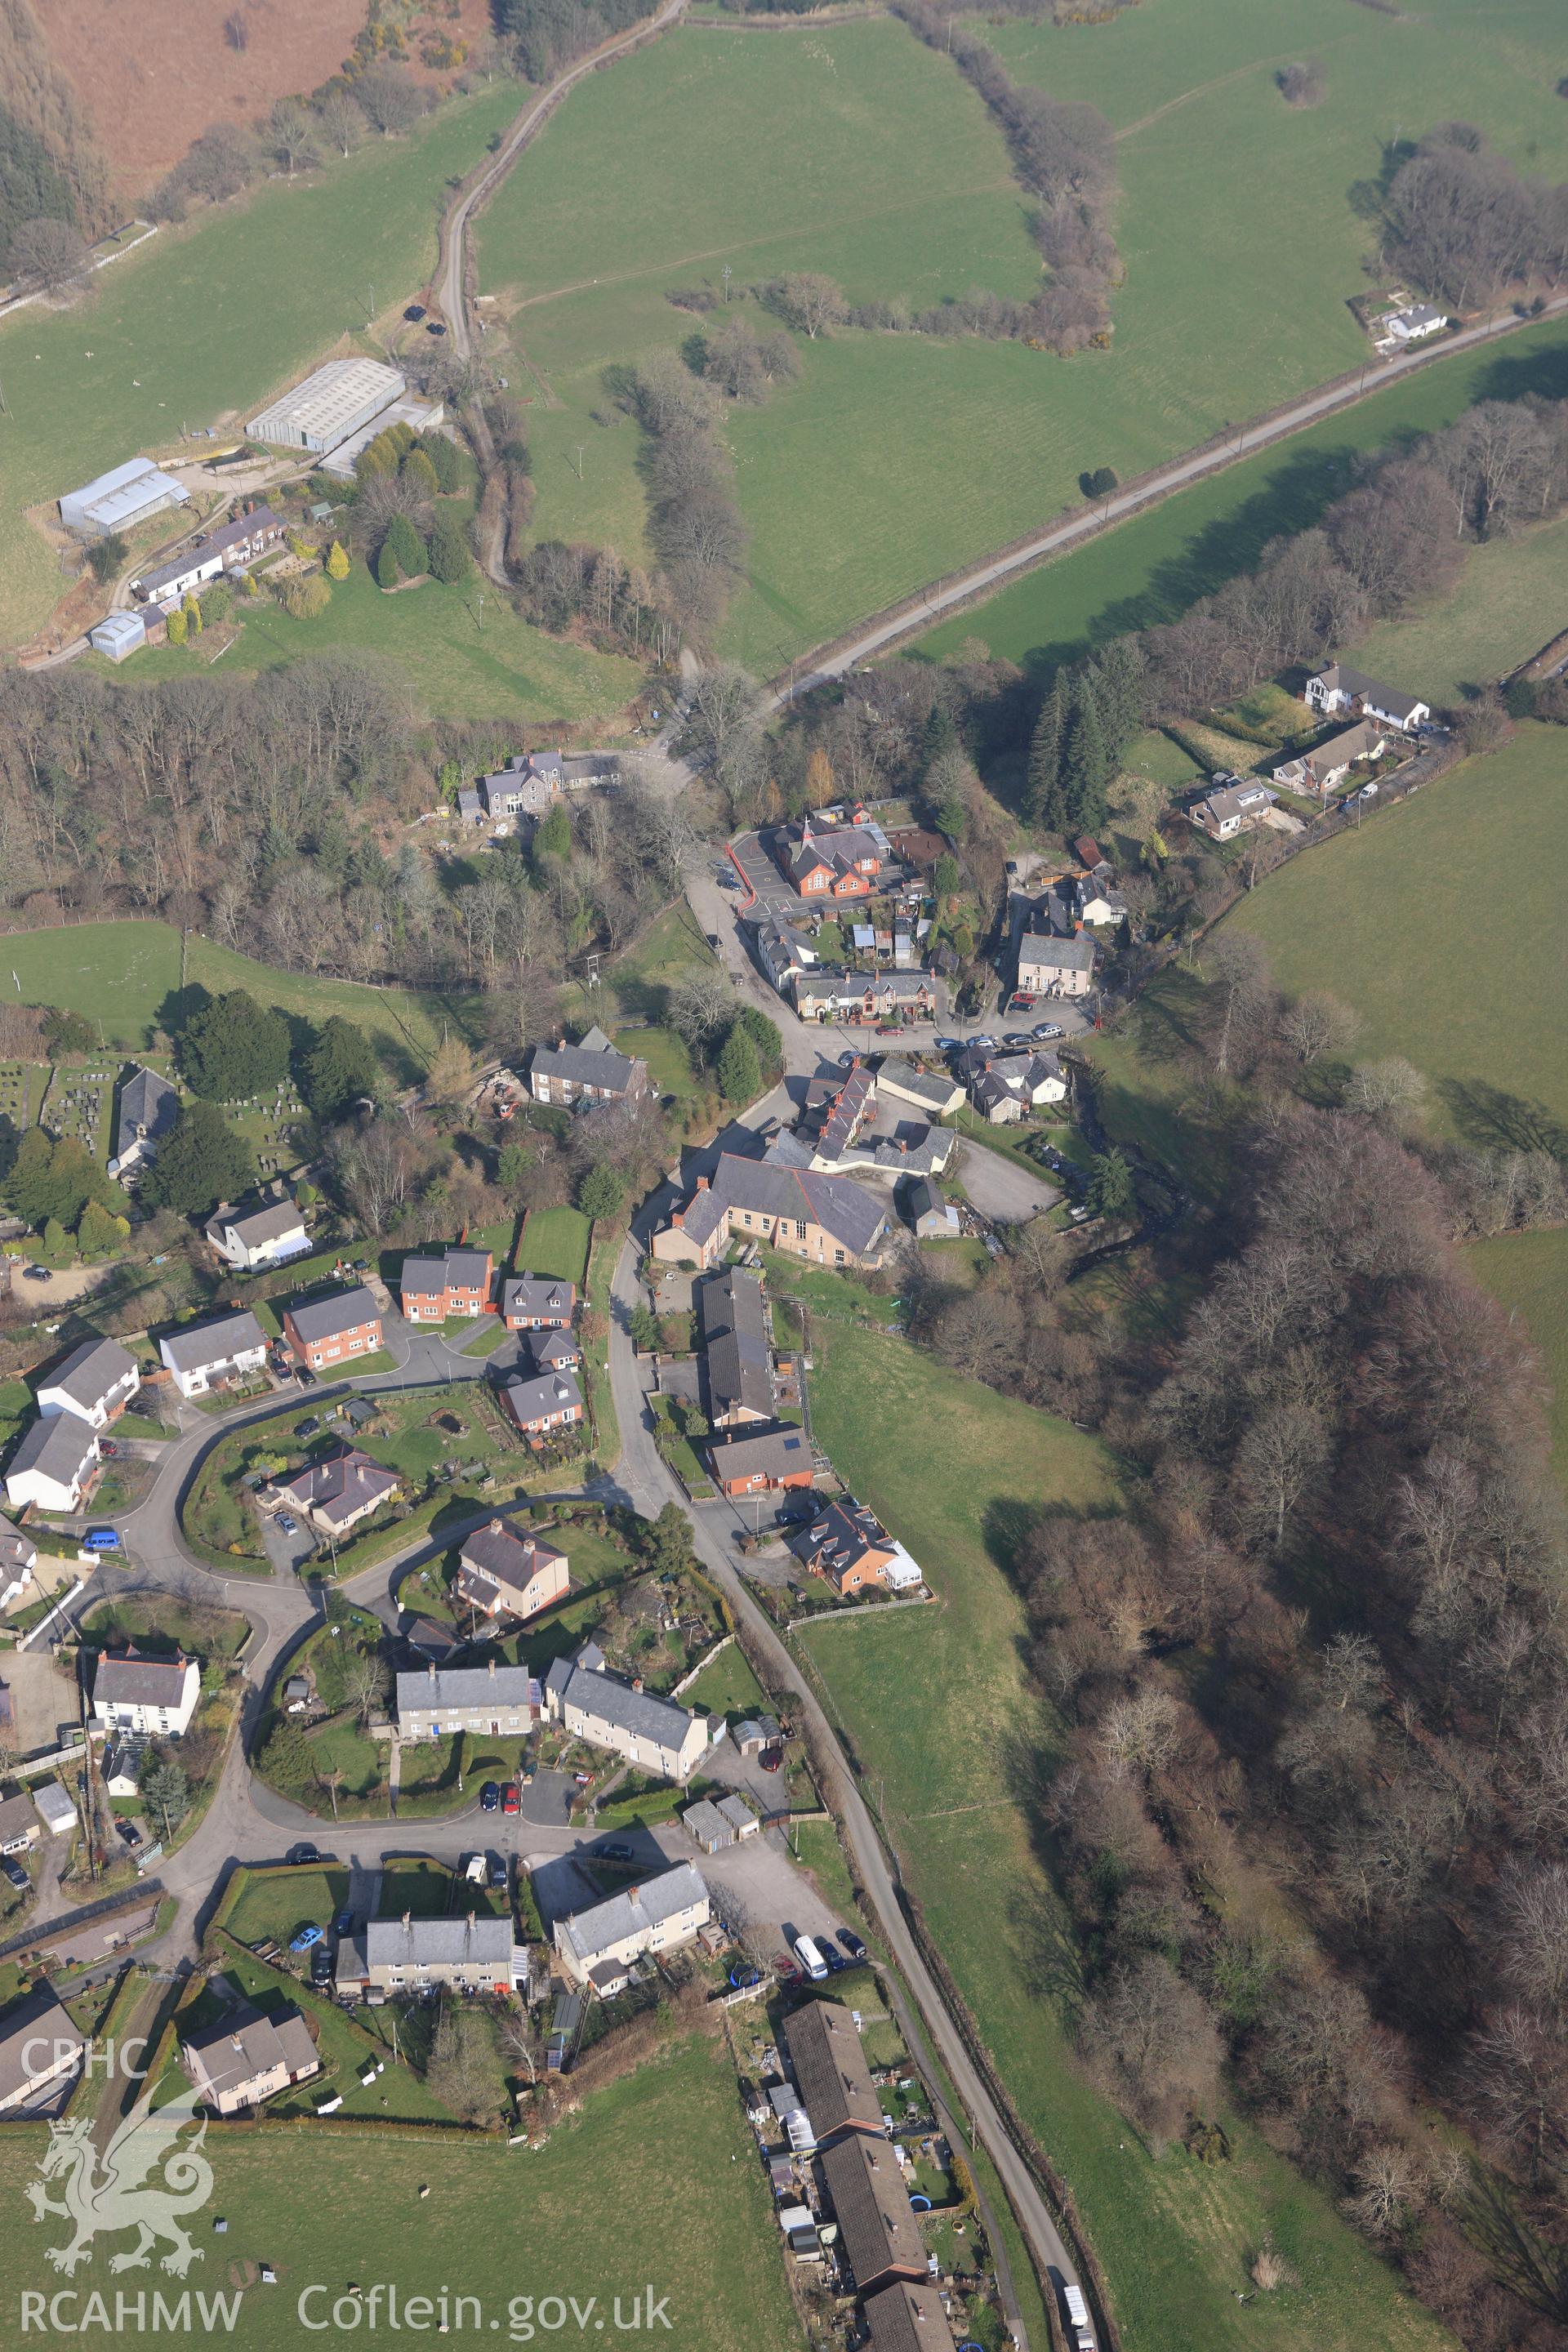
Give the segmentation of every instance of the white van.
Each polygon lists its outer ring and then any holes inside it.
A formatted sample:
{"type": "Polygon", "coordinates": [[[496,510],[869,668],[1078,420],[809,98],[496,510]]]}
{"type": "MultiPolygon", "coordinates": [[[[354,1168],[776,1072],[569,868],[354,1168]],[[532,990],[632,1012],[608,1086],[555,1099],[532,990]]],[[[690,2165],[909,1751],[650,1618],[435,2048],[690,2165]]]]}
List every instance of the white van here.
{"type": "Polygon", "coordinates": [[[467,1882],[482,1885],[487,1876],[486,1860],[482,1853],[475,1853],[466,1858],[463,1867],[463,1876],[467,1882]]]}
{"type": "Polygon", "coordinates": [[[825,1958],[817,1946],[810,1937],[803,1935],[795,1939],[794,1946],[795,1955],[805,1972],[813,1980],[825,1980],[829,1973],[825,1958]]]}

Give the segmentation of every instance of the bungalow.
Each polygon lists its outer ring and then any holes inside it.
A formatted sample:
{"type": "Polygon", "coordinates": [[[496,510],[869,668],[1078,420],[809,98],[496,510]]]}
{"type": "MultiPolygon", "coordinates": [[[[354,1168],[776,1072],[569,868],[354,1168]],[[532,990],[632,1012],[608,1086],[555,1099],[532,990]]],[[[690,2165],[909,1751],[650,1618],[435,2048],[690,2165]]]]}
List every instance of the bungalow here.
{"type": "Polygon", "coordinates": [[[881,2141],[885,2137],[881,2098],[873,2084],[855,2014],[842,2003],[818,1999],[792,2013],[786,2027],[788,2056],[800,2099],[807,2114],[817,2147],[824,2150],[847,2134],[859,2134],[881,2141]]]}
{"type": "Polygon", "coordinates": [[[808,815],[798,824],[784,827],[775,837],[774,855],[784,875],[803,897],[847,899],[869,898],[887,856],[886,837],[868,827],[834,825],[808,815]]]}
{"type": "Polygon", "coordinates": [[[552,1370],[530,1380],[512,1380],[503,1389],[503,1400],[519,1430],[530,1437],[541,1437],[554,1430],[583,1423],[585,1416],[584,1400],[574,1373],[552,1370]]]}
{"type": "Polygon", "coordinates": [[[560,1656],[552,1664],[543,1684],[546,1713],[575,1737],[620,1756],[632,1764],[674,1780],[684,1780],[709,1746],[708,1718],[609,1673],[598,1646],[588,1642],[574,1660],[560,1656]]]}
{"type": "Polygon", "coordinates": [[[0,2114],[11,2114],[40,2103],[63,2079],[76,2074],[89,2043],[52,1990],[47,1990],[8,2011],[0,2021],[0,2114]]]}
{"type": "Polygon", "coordinates": [[[790,1548],[810,1573],[822,1574],[841,1598],[872,1587],[903,1592],[917,1591],[922,1581],[921,1570],[904,1547],[890,1535],[874,1513],[847,1495],[826,1504],[819,1516],[790,1539],[790,1548]]]}
{"type": "Polygon", "coordinates": [[[1371,718],[1405,733],[1414,733],[1432,716],[1427,702],[1391,688],[1344,664],[1332,664],[1307,682],[1303,697],[1310,708],[1324,718],[1345,716],[1371,718]]]}
{"type": "Polygon", "coordinates": [[[1079,998],[1088,994],[1092,983],[1098,951],[1094,940],[1081,931],[1067,937],[1034,930],[1024,932],[1018,943],[1016,988],[1020,995],[1079,998]]]}
{"type": "Polygon", "coordinates": [[[178,554],[131,581],[130,587],[139,600],[168,605],[222,572],[238,570],[280,540],[287,527],[283,519],[266,506],[241,515],[198,538],[178,554]]]}
{"type": "Polygon", "coordinates": [[[71,1353],[37,1390],[37,1411],[47,1418],[68,1412],[97,1430],[104,1430],[141,1387],[141,1373],[133,1358],[114,1339],[89,1340],[71,1353]]]}
{"type": "Polygon", "coordinates": [[[209,1246],[232,1267],[244,1272],[277,1265],[310,1251],[310,1243],[302,1213],[288,1196],[243,1213],[223,1203],[205,1223],[205,1232],[209,1246]]]}
{"type": "Polygon", "coordinates": [[[741,1268],[727,1268],[703,1282],[698,1293],[698,1310],[702,1337],[710,1423],[717,1429],[772,1420],[776,1410],[772,1356],[766,1326],[763,1285],[760,1276],[741,1268]]]}
{"type": "Polygon", "coordinates": [[[859,2294],[866,2295],[903,2280],[921,2284],[928,2276],[925,2245],[911,2209],[902,2170],[889,2142],[855,2131],[847,2133],[820,2157],[822,2178],[839,2228],[839,2246],[859,2294]]]}
{"type": "Polygon", "coordinates": [[[879,1093],[916,1108],[930,1120],[952,1115],[961,1105],[964,1096],[962,1086],[944,1070],[926,1071],[901,1058],[889,1056],[883,1060],[878,1073],[879,1093]]]}
{"type": "Polygon", "coordinates": [[[6,1472],[6,1494],[12,1507],[20,1509],[30,1504],[46,1512],[63,1514],[78,1511],[100,1456],[97,1433],[74,1412],[62,1412],[36,1420],[26,1432],[6,1472]]]}
{"type": "Polygon", "coordinates": [[[713,1181],[700,1178],[696,1193],[651,1242],[656,1261],[711,1266],[719,1261],[731,1238],[752,1238],[794,1255],[826,1265],[877,1265],[889,1225],[887,1207],[872,1192],[850,1180],[721,1153],[713,1181]]]}
{"type": "Polygon", "coordinates": [[[519,1968],[524,1965],[521,1948],[514,1946],[511,1917],[415,1916],[405,1911],[400,1919],[369,1920],[364,1930],[363,1984],[384,1994],[446,1985],[468,1991],[510,1993],[516,1988],[519,1968]]]}
{"type": "Polygon", "coordinates": [[[1380,759],[1385,747],[1388,730],[1383,723],[1366,718],[1307,753],[1279,765],[1272,771],[1273,781],[1291,791],[1323,795],[1339,783],[1357,762],[1380,759]]]}
{"type": "Polygon", "coordinates": [[[742,1496],[776,1489],[808,1487],[814,1478],[812,1450],[799,1427],[783,1424],[777,1428],[711,1443],[707,1451],[716,1484],[727,1496],[742,1496]]]}
{"type": "Polygon", "coordinates": [[[173,1127],[181,1104],[177,1089],[156,1072],[139,1066],[121,1089],[117,1107],[114,1153],[108,1164],[108,1174],[123,1183],[153,1158],[173,1127]]]}
{"type": "Polygon", "coordinates": [[[556,1107],[577,1108],[587,1103],[634,1100],[648,1093],[648,1071],[646,1060],[630,1058],[616,1050],[605,1034],[595,1025],[575,1045],[561,1041],[554,1046],[535,1048],[530,1068],[530,1083],[534,1100],[556,1107]]]}
{"type": "Polygon", "coordinates": [[[411,1255],[404,1259],[400,1280],[402,1313],[410,1321],[441,1322],[450,1317],[478,1318],[489,1308],[494,1259],[489,1250],[449,1246],[441,1256],[411,1255]]]}
{"type": "Polygon", "coordinates": [[[1261,822],[1274,804],[1278,796],[1263,783],[1223,772],[1215,777],[1211,790],[1190,804],[1186,812],[1190,821],[1215,840],[1226,841],[1261,822]]]}
{"type": "Polygon", "coordinates": [[[216,1381],[261,1373],[266,1365],[268,1341],[255,1316],[248,1309],[182,1328],[159,1342],[160,1355],[181,1394],[187,1399],[206,1394],[216,1381]]]}
{"type": "Polygon", "coordinates": [[[293,1475],[275,1481],[269,1492],[279,1504],[297,1512],[317,1531],[333,1539],[340,1539],[398,1493],[402,1483],[396,1474],[357,1449],[345,1446],[328,1459],[310,1463],[293,1475]]]}
{"type": "Polygon", "coordinates": [[[508,1330],[563,1329],[570,1326],[575,1308],[575,1286],[569,1281],[526,1273],[503,1280],[501,1286],[501,1313],[508,1330]]]}
{"type": "Polygon", "coordinates": [[[691,1942],[711,1916],[711,1903],[707,1885],[693,1864],[681,1864],[662,1872],[644,1885],[631,1886],[590,1907],[555,1923],[555,1948],[569,1977],[608,1998],[624,1986],[630,1965],[646,1952],[666,1953],[691,1942]]]}
{"type": "Polygon", "coordinates": [[[862,2309],[868,2330],[865,2352],[954,2352],[955,2341],[940,2292],[930,2284],[921,2284],[901,2279],[868,2299],[862,2309]]]}
{"type": "Polygon", "coordinates": [[[201,1675],[197,1662],[180,1654],[172,1658],[148,1656],[129,1648],[123,1652],[98,1654],[91,1687],[94,1721],[107,1732],[183,1737],[194,1715],[200,1691],[201,1675]]]}
{"type": "Polygon", "coordinates": [[[380,1350],[383,1339],[382,1318],[372,1293],[363,1285],[322,1297],[294,1302],[283,1314],[283,1328],[297,1359],[317,1372],[344,1360],[380,1350]]]}
{"type": "Polygon", "coordinates": [[[497,1517],[462,1540],[455,1594],[464,1604],[490,1617],[505,1616],[524,1622],[566,1596],[570,1584],[568,1555],[531,1535],[521,1536],[497,1517]]]}
{"type": "Polygon", "coordinates": [[[479,1667],[442,1667],[432,1662],[421,1672],[400,1672],[395,1677],[395,1703],[399,1738],[406,1743],[426,1739],[437,1740],[468,1731],[488,1737],[525,1736],[538,1726],[544,1704],[540,1683],[522,1666],[500,1665],[493,1659],[479,1667]]]}
{"type": "Polygon", "coordinates": [[[181,2063],[199,2099],[223,2116],[259,2107],[268,2097],[321,2073],[321,2062],[308,2023],[299,2010],[289,2005],[270,2017],[246,2004],[230,2011],[220,2023],[194,2033],[181,2042],[181,2063]]]}

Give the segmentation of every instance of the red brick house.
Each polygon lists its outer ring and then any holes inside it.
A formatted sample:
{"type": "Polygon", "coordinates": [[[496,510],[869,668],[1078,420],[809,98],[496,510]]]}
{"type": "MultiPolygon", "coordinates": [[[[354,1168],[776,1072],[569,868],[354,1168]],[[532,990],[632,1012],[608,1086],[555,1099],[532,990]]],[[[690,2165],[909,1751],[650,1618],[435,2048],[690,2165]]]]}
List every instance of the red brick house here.
{"type": "Polygon", "coordinates": [[[347,1360],[378,1351],[384,1343],[381,1313],[370,1291],[362,1286],[321,1298],[296,1302],[283,1313],[284,1332],[298,1360],[317,1373],[347,1360]]]}
{"type": "Polygon", "coordinates": [[[477,1317],[490,1310],[494,1265],[489,1250],[448,1247],[442,1255],[410,1255],[405,1259],[401,1274],[401,1302],[404,1317],[412,1321],[439,1322],[453,1317],[477,1317]]]}
{"type": "Polygon", "coordinates": [[[584,1407],[577,1381],[572,1372],[561,1370],[529,1380],[513,1380],[503,1391],[504,1401],[519,1429],[529,1437],[541,1437],[584,1421],[584,1407]]]}
{"type": "Polygon", "coordinates": [[[526,1272],[502,1281],[501,1313],[508,1330],[563,1329],[570,1327],[575,1308],[575,1286],[569,1281],[526,1272]]]}

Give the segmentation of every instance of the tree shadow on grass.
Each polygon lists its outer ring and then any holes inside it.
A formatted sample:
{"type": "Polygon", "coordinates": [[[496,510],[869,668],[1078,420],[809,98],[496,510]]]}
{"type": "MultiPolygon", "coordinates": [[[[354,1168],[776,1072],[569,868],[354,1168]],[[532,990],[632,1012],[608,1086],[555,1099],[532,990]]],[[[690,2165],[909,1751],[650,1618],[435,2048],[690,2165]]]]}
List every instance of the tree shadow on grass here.
{"type": "Polygon", "coordinates": [[[1568,1158],[1568,1127],[1542,1103],[1511,1094],[1481,1079],[1447,1079],[1439,1081],[1438,1091],[1452,1119],[1466,1141],[1479,1149],[1545,1152],[1559,1159],[1568,1158]]]}
{"type": "Polygon", "coordinates": [[[1519,2189],[1497,2174],[1483,2169],[1479,2163],[1472,2167],[1472,2196],[1466,2218],[1467,2232],[1505,2285],[1530,2307],[1560,2323],[1568,2321],[1568,2253],[1542,2240],[1525,2215],[1519,2189]]]}

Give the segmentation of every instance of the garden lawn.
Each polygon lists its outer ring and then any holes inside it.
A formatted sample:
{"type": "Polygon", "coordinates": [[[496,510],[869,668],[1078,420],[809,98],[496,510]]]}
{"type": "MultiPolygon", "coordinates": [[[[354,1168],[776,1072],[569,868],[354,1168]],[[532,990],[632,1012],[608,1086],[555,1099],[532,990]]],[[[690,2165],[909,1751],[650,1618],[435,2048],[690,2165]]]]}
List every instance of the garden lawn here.
{"type": "MultiPolygon", "coordinates": [[[[1557,398],[1568,391],[1568,322],[1558,319],[1521,331],[1499,346],[1455,354],[1299,433],[1279,446],[1238,462],[1037,570],[920,637],[914,649],[940,659],[956,655],[967,639],[979,637],[996,653],[1040,673],[1119,634],[1170,620],[1233,577],[1252,568],[1271,538],[1308,527],[1352,485],[1352,467],[1363,452],[1397,445],[1450,423],[1478,400],[1534,390],[1557,398]]],[[[1204,437],[1195,421],[1191,440],[1204,437]]]]}
{"type": "Polygon", "coordinates": [[[349,1884],[348,1869],[290,1866],[273,1870],[237,1869],[226,1890],[215,1923],[225,1927],[242,1943],[250,1944],[271,1938],[285,1948],[294,1934],[307,1923],[329,1929],[332,1918],[347,1901],[349,1884]]]}
{"type": "MultiPolygon", "coordinates": [[[[480,2298],[480,2315],[465,2309],[452,2340],[471,2333],[511,2343],[524,2317],[511,2297],[596,2297],[605,2329],[586,2338],[605,2352],[631,2352],[651,2340],[647,2327],[614,2326],[614,2296],[628,2319],[634,2295],[668,2296],[668,2337],[656,2320],[652,2337],[697,2351],[739,2344],[749,2352],[794,2352],[800,2340],[785,2284],[778,2231],[723,2047],[694,2038],[670,2044],[651,2065],[587,2099],[531,2155],[453,2132],[435,2147],[426,2137],[361,2132],[343,2116],[295,2131],[209,2131],[206,2152],[215,2171],[212,2207],[229,2225],[211,2252],[195,2274],[209,2294],[264,2261],[277,2265],[279,2286],[250,2285],[228,2341],[244,2352],[269,2352],[296,2331],[296,2297],[313,2281],[329,2286],[306,2310],[322,2317],[347,2280],[395,2284],[399,2300],[449,2292],[480,2298]],[[613,2193],[613,2226],[606,2226],[606,2185],[613,2193]]],[[[14,2291],[58,2287],[44,2249],[60,2241],[61,2224],[16,2232],[9,2281],[14,2291]]],[[[22,2128],[0,2146],[0,2187],[17,2205],[47,2137],[43,2126],[22,2128]]],[[[386,2090],[391,2065],[369,2099],[386,2090]]]]}
{"type": "Polygon", "coordinates": [[[83,1620],[82,1633],[96,1646],[128,1642],[148,1655],[171,1655],[177,1650],[204,1661],[233,1658],[249,1633],[248,1621],[239,1612],[163,1595],[155,1600],[127,1594],[100,1604],[83,1620]]]}
{"type": "Polygon", "coordinates": [[[1033,1508],[1047,1503],[1081,1513],[1114,1504],[1114,1471],[1100,1446],[1062,1423],[952,1375],[903,1342],[834,1325],[817,1332],[814,1416],[817,1433],[852,1491],[877,1508],[925,1567],[942,1606],[815,1626],[799,1641],[847,1732],[861,1781],[883,1811],[909,1885],[1024,2118],[1073,2183],[1086,2226],[1107,2269],[1126,2352],[1218,2352],[1262,2344],[1309,2352],[1349,2352],[1364,2343],[1430,2352],[1449,2342],[1321,2196],[1232,2116],[1233,2162],[1205,2168],[1173,2147],[1156,2163],[1121,2116],[1089,2088],[1071,2055],[1067,2034],[1075,1962],[1053,1889],[1035,1861],[1021,1789],[1034,1756],[1055,1730],[1026,1687],[1018,1657],[1025,1619],[1005,1570],[1033,1508]],[[1249,2261],[1268,2237],[1297,2267],[1302,2284],[1244,2305],[1249,2261]]]}
{"type": "Polygon", "coordinates": [[[0,641],[27,635],[49,610],[62,590],[54,554],[23,515],[137,452],[173,448],[184,425],[195,430],[247,417],[342,339],[364,329],[364,297],[373,283],[383,303],[407,299],[428,275],[436,257],[436,225],[447,175],[467,173],[521,101],[517,85],[498,79],[471,99],[450,101],[408,138],[367,141],[346,163],[287,183],[274,179],[245,202],[200,213],[186,231],[168,229],[98,277],[85,304],[56,314],[34,306],[0,325],[0,373],[7,398],[3,427],[6,488],[0,521],[0,641]]]}
{"type": "Polygon", "coordinates": [[[1268,952],[1276,980],[1288,990],[1326,989],[1355,1008],[1362,1024],[1353,1049],[1358,1061],[1400,1054],[1416,1065],[1433,1084],[1432,1124],[1477,1145],[1563,1149],[1568,1131],[1568,967],[1554,948],[1561,933],[1560,848],[1568,817],[1568,736],[1560,729],[1528,723],[1500,752],[1468,762],[1350,833],[1289,863],[1252,891],[1226,921],[1254,935],[1268,952]],[[1474,877],[1487,870],[1509,875],[1508,905],[1492,922],[1475,920],[1474,877]]]}
{"type": "MultiPolygon", "coordinates": [[[[375,583],[363,562],[356,561],[346,580],[333,585],[330,606],[315,620],[295,619],[270,600],[237,604],[234,617],[245,625],[223,663],[224,670],[269,670],[314,654],[371,655],[393,664],[425,711],[437,716],[579,721],[619,709],[636,693],[642,672],[630,661],[605,656],[531,627],[476,572],[467,583],[447,586],[432,580],[386,594],[375,583]]],[[[141,684],[191,673],[205,666],[199,649],[164,646],[142,654],[132,675],[141,684]]],[[[93,666],[112,667],[95,655],[93,666]]]]}
{"type": "MultiPolygon", "coordinates": [[[[11,933],[5,942],[5,974],[16,973],[21,1001],[78,1011],[99,1024],[106,1046],[140,1050],[149,1045],[155,1026],[176,1032],[186,1014],[181,1002],[181,935],[176,928],[156,921],[129,919],[11,933]]],[[[262,1005],[320,1025],[336,1013],[366,1029],[393,1076],[410,1082],[423,1076],[447,1022],[477,1035],[478,999],[382,988],[276,970],[193,934],[188,942],[187,982],[214,994],[243,987],[262,1005]]]]}
{"type": "Polygon", "coordinates": [[[1541,1355],[1549,1391],[1546,1403],[1555,1470],[1561,1482],[1568,1487],[1568,1230],[1561,1229],[1505,1234],[1470,1244],[1465,1252],[1471,1271],[1524,1326],[1541,1355]]]}
{"type": "Polygon", "coordinates": [[[563,1206],[531,1212],[523,1228],[518,1252],[517,1269],[572,1282],[581,1295],[585,1277],[590,1221],[577,1209],[563,1206]]]}
{"type": "MultiPolygon", "coordinates": [[[[1560,66],[1545,19],[1527,0],[1503,0],[1482,18],[1455,0],[1396,18],[1330,0],[1202,0],[1185,11],[1130,10],[1107,26],[1005,25],[986,32],[1017,77],[1102,106],[1121,131],[1116,232],[1126,266],[1110,350],[1063,362],[1016,344],[840,331],[802,348],[801,380],[726,419],[751,544],[749,575],[725,625],[724,648],[760,672],[1077,501],[1079,472],[1105,462],[1127,478],[1356,364],[1371,349],[1349,311],[1372,233],[1352,191],[1378,170],[1394,87],[1406,133],[1450,115],[1457,100],[1524,169],[1559,175],[1568,156],[1568,122],[1552,91],[1560,66]],[[1330,100],[1315,110],[1287,110],[1272,79],[1279,64],[1320,55],[1330,70],[1330,100]]],[[[502,186],[479,228],[480,282],[499,294],[543,398],[529,412],[541,534],[612,542],[628,558],[645,543],[637,433],[605,399],[605,370],[684,342],[704,324],[664,299],[679,287],[735,289],[788,269],[826,270],[855,299],[907,294],[921,307],[978,284],[1022,296],[1039,281],[1023,204],[999,133],[957,71],[896,23],[874,19],[747,37],[691,25],[579,88],[502,186]]]]}

